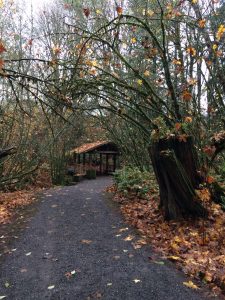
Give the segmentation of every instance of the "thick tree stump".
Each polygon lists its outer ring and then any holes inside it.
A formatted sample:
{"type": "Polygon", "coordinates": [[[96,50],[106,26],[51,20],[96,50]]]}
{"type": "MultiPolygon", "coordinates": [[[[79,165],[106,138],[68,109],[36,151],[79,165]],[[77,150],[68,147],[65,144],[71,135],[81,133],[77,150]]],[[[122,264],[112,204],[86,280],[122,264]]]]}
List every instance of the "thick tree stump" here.
{"type": "Polygon", "coordinates": [[[160,193],[160,206],[164,209],[165,215],[165,219],[169,220],[172,219],[177,219],[188,216],[197,217],[202,217],[207,214],[206,210],[197,199],[197,196],[195,190],[199,183],[199,177],[197,171],[197,162],[196,155],[194,150],[192,138],[188,137],[186,142],[184,141],[179,141],[177,138],[173,137],[169,139],[161,139],[153,144],[149,149],[153,167],[159,185],[160,193]]]}

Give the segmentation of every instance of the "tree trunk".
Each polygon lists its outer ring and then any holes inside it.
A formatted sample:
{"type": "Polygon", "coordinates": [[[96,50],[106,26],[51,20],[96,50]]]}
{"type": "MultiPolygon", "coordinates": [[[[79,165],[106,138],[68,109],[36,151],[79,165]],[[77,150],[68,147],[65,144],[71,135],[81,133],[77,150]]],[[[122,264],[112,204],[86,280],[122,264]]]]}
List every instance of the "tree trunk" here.
{"type": "Polygon", "coordinates": [[[180,141],[175,137],[167,139],[161,139],[153,144],[149,149],[150,156],[152,161],[153,168],[159,185],[160,193],[160,206],[164,209],[165,217],[168,220],[191,216],[194,217],[203,217],[208,213],[198,200],[194,189],[199,185],[200,181],[197,171],[197,156],[194,150],[193,141],[191,137],[187,137],[186,141],[180,141]]]}
{"type": "Polygon", "coordinates": [[[11,146],[13,147],[10,147],[5,149],[1,149],[0,152],[0,159],[1,159],[7,156],[15,153],[15,147],[11,146]]]}

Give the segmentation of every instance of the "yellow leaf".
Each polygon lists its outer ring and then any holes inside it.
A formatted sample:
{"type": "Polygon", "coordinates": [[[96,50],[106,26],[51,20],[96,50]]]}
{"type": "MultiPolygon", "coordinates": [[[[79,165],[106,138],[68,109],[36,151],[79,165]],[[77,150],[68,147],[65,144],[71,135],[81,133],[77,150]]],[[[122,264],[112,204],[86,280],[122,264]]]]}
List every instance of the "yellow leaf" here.
{"type": "Polygon", "coordinates": [[[137,82],[138,85],[142,85],[143,83],[144,82],[140,79],[138,79],[137,82]]]}
{"type": "Polygon", "coordinates": [[[152,17],[154,15],[154,11],[153,11],[149,9],[148,10],[144,9],[142,12],[143,15],[152,17]]]}
{"type": "Polygon", "coordinates": [[[178,243],[172,243],[171,246],[174,250],[178,250],[179,248],[180,247],[176,244],[178,243]]]}
{"type": "Polygon", "coordinates": [[[177,261],[182,259],[181,258],[177,256],[168,256],[167,258],[173,261],[177,261]]]}
{"type": "Polygon", "coordinates": [[[189,282],[183,282],[184,285],[190,288],[194,289],[198,289],[200,288],[191,281],[187,281],[189,282]]]}
{"type": "Polygon", "coordinates": [[[97,66],[97,61],[95,60],[93,61],[92,62],[92,66],[95,67],[97,66]]]}
{"type": "Polygon", "coordinates": [[[222,36],[225,31],[225,26],[222,24],[221,24],[218,29],[217,34],[216,32],[216,37],[218,41],[220,40],[222,36]]]}
{"type": "Polygon", "coordinates": [[[0,8],[3,8],[4,5],[3,0],[0,0],[0,8]]]}
{"type": "Polygon", "coordinates": [[[97,9],[96,12],[96,14],[101,14],[103,12],[101,10],[97,9]]]}
{"type": "Polygon", "coordinates": [[[150,74],[150,73],[147,69],[144,73],[144,76],[149,76],[150,74]]]}
{"type": "Polygon", "coordinates": [[[138,41],[137,40],[134,36],[131,40],[131,43],[134,44],[138,41]]]}
{"type": "Polygon", "coordinates": [[[173,64],[177,65],[181,65],[182,64],[181,60],[177,59],[174,58],[172,62],[173,64]]]}
{"type": "Polygon", "coordinates": [[[193,85],[192,86],[197,84],[197,80],[194,78],[189,78],[187,81],[189,85],[193,85]]]}
{"type": "Polygon", "coordinates": [[[151,17],[152,16],[154,15],[154,11],[152,10],[148,10],[147,13],[147,15],[151,17]]]}
{"type": "Polygon", "coordinates": [[[179,238],[181,237],[175,236],[174,239],[174,241],[178,243],[182,242],[183,241],[179,238]]]}

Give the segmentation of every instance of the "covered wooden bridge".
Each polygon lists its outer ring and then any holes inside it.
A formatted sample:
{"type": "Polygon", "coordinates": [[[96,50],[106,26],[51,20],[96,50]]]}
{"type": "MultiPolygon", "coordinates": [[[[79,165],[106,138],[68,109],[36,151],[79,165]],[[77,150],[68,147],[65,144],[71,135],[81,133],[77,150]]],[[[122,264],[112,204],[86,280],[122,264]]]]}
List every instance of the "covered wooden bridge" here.
{"type": "Polygon", "coordinates": [[[85,174],[87,169],[95,169],[97,174],[109,174],[114,172],[119,165],[119,150],[115,143],[108,141],[96,141],[98,142],[88,143],[84,144],[70,151],[73,157],[73,164],[75,169],[75,173],[85,174]]]}

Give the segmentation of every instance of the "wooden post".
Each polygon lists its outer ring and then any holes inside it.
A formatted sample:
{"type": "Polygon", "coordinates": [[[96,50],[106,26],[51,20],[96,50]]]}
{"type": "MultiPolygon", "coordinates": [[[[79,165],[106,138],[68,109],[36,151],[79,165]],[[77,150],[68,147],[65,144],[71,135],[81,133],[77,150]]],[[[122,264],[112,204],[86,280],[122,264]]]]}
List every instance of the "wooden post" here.
{"type": "Polygon", "coordinates": [[[91,164],[91,154],[89,152],[89,168],[91,164]]]}
{"type": "Polygon", "coordinates": [[[109,160],[109,156],[107,152],[106,157],[106,172],[108,175],[108,169],[109,165],[108,167],[109,160]]]}
{"type": "Polygon", "coordinates": [[[116,161],[117,155],[115,154],[113,154],[113,172],[115,172],[116,168],[116,161]]]}
{"type": "Polygon", "coordinates": [[[102,159],[102,153],[100,153],[100,174],[102,174],[102,164],[103,160],[102,159]]]}

